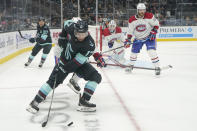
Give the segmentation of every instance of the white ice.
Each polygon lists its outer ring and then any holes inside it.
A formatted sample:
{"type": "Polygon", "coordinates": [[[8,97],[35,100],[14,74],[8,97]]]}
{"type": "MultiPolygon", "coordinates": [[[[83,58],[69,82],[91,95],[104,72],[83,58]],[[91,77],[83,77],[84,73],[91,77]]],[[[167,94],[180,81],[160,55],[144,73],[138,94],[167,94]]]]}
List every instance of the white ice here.
{"type": "MultiPolygon", "coordinates": [[[[0,66],[0,131],[45,131],[43,130],[52,131],[137,131],[197,131],[197,127],[196,123],[197,119],[197,42],[160,42],[158,45],[158,53],[162,67],[169,64],[173,65],[173,69],[164,70],[159,78],[154,76],[154,71],[135,69],[132,74],[126,74],[122,68],[116,68],[100,69],[96,67],[102,75],[102,83],[98,86],[94,95],[91,101],[92,102],[97,104],[97,111],[94,113],[87,113],[77,112],[78,96],[70,89],[66,85],[71,76],[70,74],[61,86],[59,86],[55,91],[54,101],[52,106],[52,110],[49,121],[46,127],[42,129],[41,124],[46,118],[51,97],[51,93],[45,102],[40,104],[40,112],[36,115],[32,115],[25,110],[28,105],[34,97],[39,89],[47,80],[54,66],[53,50],[50,54],[42,69],[38,68],[41,55],[36,56],[30,67],[24,68],[24,63],[26,62],[30,52],[21,55],[0,66]],[[72,121],[75,123],[71,126],[66,128],[67,124],[72,121]]],[[[144,48],[139,56],[139,60],[144,60],[149,61],[149,58],[144,48]]],[[[85,81],[81,80],[79,84],[83,88],[85,81]]],[[[125,57],[129,58],[129,48],[125,57]]]]}

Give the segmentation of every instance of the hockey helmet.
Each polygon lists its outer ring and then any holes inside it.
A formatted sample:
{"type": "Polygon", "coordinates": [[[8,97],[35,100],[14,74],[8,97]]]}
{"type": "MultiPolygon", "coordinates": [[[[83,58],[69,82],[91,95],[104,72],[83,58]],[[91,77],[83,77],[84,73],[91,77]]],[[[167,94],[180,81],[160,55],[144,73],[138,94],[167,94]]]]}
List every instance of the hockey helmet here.
{"type": "Polygon", "coordinates": [[[75,22],[74,29],[74,33],[76,37],[77,37],[79,41],[83,40],[84,38],[88,36],[88,23],[86,21],[80,20],[79,21],[78,20],[76,24],[75,22]]]}
{"type": "Polygon", "coordinates": [[[44,21],[45,23],[45,18],[43,17],[39,17],[38,22],[40,21],[44,21]]]}
{"type": "Polygon", "coordinates": [[[137,10],[141,9],[139,10],[143,9],[141,10],[146,10],[146,7],[144,3],[138,3],[137,8],[137,10]]]}
{"type": "Polygon", "coordinates": [[[143,17],[146,11],[146,7],[144,3],[139,3],[137,6],[137,13],[139,17],[143,17]]]}
{"type": "Polygon", "coordinates": [[[80,20],[82,19],[79,17],[73,17],[72,19],[74,23],[76,23],[80,20]]]}

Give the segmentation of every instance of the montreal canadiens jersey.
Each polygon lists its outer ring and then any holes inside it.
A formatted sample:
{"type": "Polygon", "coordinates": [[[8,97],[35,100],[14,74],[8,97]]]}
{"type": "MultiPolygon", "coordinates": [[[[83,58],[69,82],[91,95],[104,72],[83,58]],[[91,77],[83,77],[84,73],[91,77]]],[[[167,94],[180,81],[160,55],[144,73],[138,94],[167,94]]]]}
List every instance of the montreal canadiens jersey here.
{"type": "Polygon", "coordinates": [[[127,35],[131,35],[135,37],[134,38],[139,40],[144,39],[146,39],[149,35],[152,29],[154,28],[158,29],[159,27],[159,21],[155,18],[153,14],[151,13],[146,12],[143,18],[139,18],[135,15],[130,17],[128,26],[129,26],[127,35]]]}
{"type": "Polygon", "coordinates": [[[117,40],[122,41],[123,41],[123,36],[122,31],[120,27],[116,27],[114,32],[112,32],[114,33],[110,32],[109,28],[104,29],[103,33],[104,37],[104,41],[107,43],[110,42],[119,41],[117,40]]]}

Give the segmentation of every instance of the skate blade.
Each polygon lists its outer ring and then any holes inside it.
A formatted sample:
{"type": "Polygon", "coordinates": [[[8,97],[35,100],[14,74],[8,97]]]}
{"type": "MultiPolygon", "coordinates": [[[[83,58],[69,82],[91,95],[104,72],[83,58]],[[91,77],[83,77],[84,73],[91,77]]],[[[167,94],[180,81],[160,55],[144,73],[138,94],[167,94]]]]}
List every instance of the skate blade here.
{"type": "Polygon", "coordinates": [[[95,112],[96,111],[96,107],[90,107],[78,106],[77,111],[84,112],[95,112]]]}
{"type": "Polygon", "coordinates": [[[74,88],[72,84],[68,83],[67,86],[71,88],[77,95],[78,93],[79,95],[80,91],[78,91],[74,88]]]}
{"type": "Polygon", "coordinates": [[[30,106],[26,108],[26,112],[27,111],[32,114],[35,114],[39,111],[35,109],[30,106]]]}

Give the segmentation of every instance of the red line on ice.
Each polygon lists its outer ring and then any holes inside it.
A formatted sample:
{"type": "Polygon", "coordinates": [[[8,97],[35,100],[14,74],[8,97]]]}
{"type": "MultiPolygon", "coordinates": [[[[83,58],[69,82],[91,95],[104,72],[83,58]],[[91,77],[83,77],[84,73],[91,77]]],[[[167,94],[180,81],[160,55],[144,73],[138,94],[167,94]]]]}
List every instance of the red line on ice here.
{"type": "Polygon", "coordinates": [[[136,131],[141,131],[141,129],[137,122],[134,118],[132,114],[130,112],[126,105],[119,94],[115,87],[107,75],[103,69],[102,71],[103,73],[107,79],[108,83],[109,81],[110,86],[114,92],[122,106],[130,120],[133,126],[134,124],[136,131]]]}

